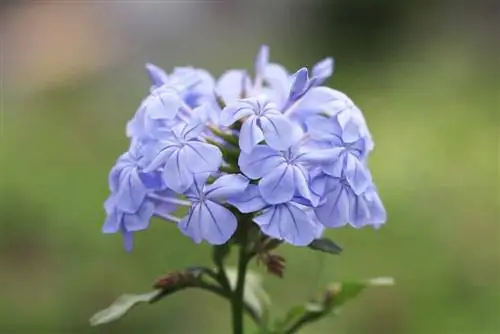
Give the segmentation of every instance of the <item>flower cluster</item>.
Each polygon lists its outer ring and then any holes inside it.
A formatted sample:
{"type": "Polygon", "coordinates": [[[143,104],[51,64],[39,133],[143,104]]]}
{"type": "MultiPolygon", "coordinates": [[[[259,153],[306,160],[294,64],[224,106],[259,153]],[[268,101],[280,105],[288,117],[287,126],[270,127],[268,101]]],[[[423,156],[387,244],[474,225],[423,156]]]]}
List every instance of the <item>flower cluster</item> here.
{"type": "Polygon", "coordinates": [[[103,233],[122,232],[126,249],[131,249],[133,233],[147,228],[153,216],[176,223],[181,232],[198,244],[204,240],[212,244],[225,244],[237,230],[239,214],[248,214],[265,235],[298,246],[308,245],[322,234],[324,227],[336,228],[348,224],[357,228],[367,225],[378,226],[386,221],[386,214],[367,166],[367,157],[375,146],[361,111],[345,94],[322,85],[333,72],[333,60],[329,58],[320,61],[309,70],[303,67],[292,75],[280,64],[269,63],[269,49],[264,45],[256,57],[253,77],[246,70],[228,70],[217,80],[204,70],[189,67],[177,68],[170,74],[151,64],[145,66],[152,82],[149,94],[127,125],[126,132],[131,142],[129,149],[118,160],[109,175],[110,196],[105,203],[107,219],[103,227],[103,233]],[[176,217],[175,212],[186,212],[183,217],[176,217]]]}

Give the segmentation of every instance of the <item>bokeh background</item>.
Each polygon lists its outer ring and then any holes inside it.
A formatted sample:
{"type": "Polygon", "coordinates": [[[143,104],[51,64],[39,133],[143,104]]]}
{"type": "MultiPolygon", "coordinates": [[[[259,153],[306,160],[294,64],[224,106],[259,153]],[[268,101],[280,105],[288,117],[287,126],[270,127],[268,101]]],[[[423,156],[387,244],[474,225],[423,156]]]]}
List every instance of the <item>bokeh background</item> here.
{"type": "Polygon", "coordinates": [[[229,333],[229,309],[223,301],[199,291],[180,293],[153,306],[140,306],[119,322],[97,328],[89,328],[88,318],[124,292],[145,292],[164,272],[191,264],[209,264],[209,246],[196,246],[169,224],[155,220],[147,231],[137,234],[135,249],[131,254],[124,253],[119,235],[105,236],[99,232],[104,218],[102,204],[107,195],[107,173],[120,153],[128,147],[123,128],[150,87],[142,65],[149,60],[167,69],[187,64],[208,69],[217,76],[228,67],[250,67],[261,43],[270,44],[272,61],[282,62],[292,71],[330,55],[336,58],[336,71],[327,84],[350,95],[364,111],[377,145],[369,162],[390,218],[381,230],[344,228],[327,233],[346,249],[338,258],[284,246],[279,251],[289,260],[285,280],[267,276],[265,286],[272,297],[274,313],[284,313],[289,306],[302,303],[330,281],[392,275],[398,281],[396,287],[370,290],[346,306],[339,318],[329,318],[303,331],[312,334],[500,334],[499,122],[500,108],[499,2],[494,0],[356,1],[342,0],[320,1],[292,0],[244,1],[67,1],[1,1],[0,6],[1,60],[0,215],[0,333],[173,333],[229,333]]]}

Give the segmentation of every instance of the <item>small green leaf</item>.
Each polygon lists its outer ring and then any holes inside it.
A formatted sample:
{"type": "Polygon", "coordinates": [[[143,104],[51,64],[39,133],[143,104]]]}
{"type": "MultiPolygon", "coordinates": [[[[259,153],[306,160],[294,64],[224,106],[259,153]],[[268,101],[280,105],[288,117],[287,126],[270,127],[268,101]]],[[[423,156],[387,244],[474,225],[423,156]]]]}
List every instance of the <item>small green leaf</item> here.
{"type": "Polygon", "coordinates": [[[92,326],[96,326],[114,321],[122,317],[132,308],[136,305],[140,303],[144,303],[149,302],[159,294],[161,293],[161,290],[156,290],[143,294],[127,294],[121,296],[107,308],[96,313],[90,318],[90,322],[92,326]]]}
{"type": "Polygon", "coordinates": [[[319,239],[315,239],[308,247],[311,249],[320,251],[332,254],[340,254],[343,250],[342,248],[333,241],[327,238],[321,238],[319,239]]]}
{"type": "Polygon", "coordinates": [[[332,308],[332,307],[336,308],[343,305],[348,301],[356,297],[366,288],[370,286],[390,286],[394,284],[394,280],[389,277],[382,277],[378,278],[375,278],[364,281],[340,282],[334,283],[328,288],[325,302],[327,307],[332,308]]]}
{"type": "Polygon", "coordinates": [[[289,324],[296,321],[308,313],[308,311],[306,305],[301,305],[299,306],[295,306],[290,309],[285,316],[283,321],[282,324],[282,328],[286,327],[289,324]]]}

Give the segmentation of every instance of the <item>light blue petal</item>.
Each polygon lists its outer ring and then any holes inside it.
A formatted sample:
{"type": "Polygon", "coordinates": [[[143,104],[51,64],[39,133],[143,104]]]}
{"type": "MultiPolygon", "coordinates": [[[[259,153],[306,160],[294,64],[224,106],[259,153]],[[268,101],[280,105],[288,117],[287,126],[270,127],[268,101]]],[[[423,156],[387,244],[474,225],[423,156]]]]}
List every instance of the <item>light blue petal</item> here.
{"type": "Polygon", "coordinates": [[[264,78],[267,83],[271,88],[271,92],[273,92],[275,96],[276,102],[281,106],[283,105],[288,97],[289,92],[291,83],[290,77],[286,69],[282,65],[274,63],[271,63],[266,66],[264,73],[264,78]]]}
{"type": "Polygon", "coordinates": [[[359,124],[356,122],[351,118],[347,123],[343,126],[342,139],[344,143],[354,143],[360,139],[361,135],[359,124]]]}
{"type": "Polygon", "coordinates": [[[294,183],[298,194],[306,199],[310,200],[313,206],[317,205],[319,200],[318,196],[312,196],[309,186],[310,181],[308,172],[303,167],[299,166],[291,166],[293,173],[294,183]]]}
{"type": "Polygon", "coordinates": [[[251,153],[258,143],[264,140],[264,135],[262,131],[257,124],[257,117],[253,116],[248,118],[243,124],[241,128],[239,139],[239,144],[241,151],[247,153],[251,153]]]}
{"type": "Polygon", "coordinates": [[[175,154],[180,148],[176,145],[171,144],[173,143],[166,143],[164,147],[158,152],[147,167],[142,170],[146,173],[148,173],[153,172],[157,170],[161,167],[165,165],[166,161],[168,161],[174,153],[175,154]]]}
{"type": "Polygon", "coordinates": [[[292,75],[292,84],[290,89],[289,100],[292,102],[300,98],[305,92],[308,86],[309,81],[308,72],[307,68],[303,67],[304,68],[299,69],[296,73],[292,75]]]}
{"type": "Polygon", "coordinates": [[[159,171],[153,171],[155,172],[146,173],[140,172],[138,175],[141,180],[142,183],[147,189],[152,190],[160,190],[165,188],[165,185],[162,178],[162,173],[159,171]]]}
{"type": "Polygon", "coordinates": [[[102,227],[102,232],[108,234],[113,233],[117,233],[120,229],[123,213],[117,210],[115,203],[115,199],[113,195],[112,195],[105,201],[104,205],[107,216],[105,222],[102,227]]]}
{"type": "Polygon", "coordinates": [[[264,76],[264,73],[269,61],[269,47],[266,45],[262,45],[256,58],[255,63],[255,69],[256,77],[261,78],[264,76]]]}
{"type": "Polygon", "coordinates": [[[229,126],[241,119],[249,116],[254,115],[254,109],[248,104],[239,102],[241,103],[235,103],[227,106],[223,109],[221,113],[220,118],[221,125],[225,126],[229,126]]]}
{"type": "Polygon", "coordinates": [[[322,87],[314,87],[309,90],[297,104],[297,112],[303,112],[304,110],[311,111],[315,113],[320,113],[325,111],[329,109],[332,103],[338,99],[338,94],[336,94],[334,90],[328,87],[320,86],[322,87]]]}
{"type": "Polygon", "coordinates": [[[286,164],[281,164],[270,173],[262,178],[259,183],[259,189],[262,196],[265,201],[271,204],[275,204],[288,202],[293,198],[296,188],[294,180],[294,173],[293,168],[286,164]]]}
{"type": "Polygon", "coordinates": [[[314,139],[319,140],[334,140],[336,137],[339,144],[343,130],[335,119],[326,117],[319,115],[313,115],[315,116],[308,117],[305,121],[306,126],[308,134],[314,139]]]}
{"type": "Polygon", "coordinates": [[[133,213],[137,211],[142,204],[145,198],[147,191],[140,178],[135,168],[126,168],[120,175],[120,183],[117,191],[115,194],[116,203],[117,207],[125,212],[129,213],[133,213]]]}
{"type": "Polygon", "coordinates": [[[267,113],[260,118],[261,125],[266,143],[271,147],[280,150],[286,150],[301,139],[302,135],[302,132],[299,126],[293,123],[282,114],[267,113]]]}
{"type": "Polygon", "coordinates": [[[237,208],[240,212],[245,213],[256,212],[264,208],[267,204],[263,199],[261,195],[257,185],[250,184],[244,192],[238,195],[227,200],[227,202],[237,208]]]}
{"type": "Polygon", "coordinates": [[[179,193],[182,193],[188,189],[193,183],[193,176],[188,168],[186,156],[186,150],[176,150],[168,159],[165,164],[163,172],[163,178],[167,187],[179,193]]]}
{"type": "Polygon", "coordinates": [[[146,103],[146,112],[148,117],[154,120],[159,119],[173,119],[177,114],[179,110],[183,103],[181,98],[177,92],[173,90],[169,89],[159,89],[153,93],[147,98],[146,103]]]}
{"type": "Polygon", "coordinates": [[[226,105],[232,104],[242,97],[244,93],[249,91],[251,83],[247,73],[245,70],[229,70],[224,73],[217,82],[216,87],[216,94],[224,101],[226,105]]]}
{"type": "Polygon", "coordinates": [[[243,152],[241,152],[239,157],[238,164],[242,172],[248,177],[252,179],[257,179],[262,177],[268,174],[273,170],[280,165],[285,163],[285,160],[281,153],[273,149],[266,145],[257,145],[250,154],[243,152]]]}
{"type": "Polygon", "coordinates": [[[334,62],[333,58],[329,57],[320,61],[313,66],[312,71],[312,76],[320,80],[317,82],[320,84],[323,82],[332,75],[333,72],[334,62]]]}
{"type": "Polygon", "coordinates": [[[306,213],[299,207],[291,203],[287,203],[270,207],[269,209],[264,210],[263,214],[254,218],[254,220],[260,227],[263,233],[274,238],[285,241],[293,245],[300,246],[305,246],[310,244],[314,239],[318,233],[318,229],[314,222],[310,221],[306,213]]]}
{"type": "Polygon", "coordinates": [[[338,159],[339,154],[341,151],[337,149],[309,149],[304,152],[299,154],[296,159],[298,161],[307,163],[311,165],[316,165],[320,164],[331,163],[338,159]]]}
{"type": "Polygon", "coordinates": [[[123,229],[122,228],[121,232],[123,240],[124,249],[128,252],[131,252],[133,247],[133,232],[127,231],[123,229]]]}
{"type": "Polygon", "coordinates": [[[346,165],[344,171],[344,175],[349,183],[351,188],[354,192],[357,195],[361,194],[367,190],[372,184],[372,179],[368,169],[359,159],[352,154],[346,154],[346,165]]]}
{"type": "Polygon", "coordinates": [[[346,225],[350,219],[350,203],[352,195],[349,194],[347,189],[338,182],[336,187],[330,191],[325,197],[325,201],[314,209],[316,215],[319,221],[325,226],[334,228],[346,225]]]}
{"type": "Polygon", "coordinates": [[[150,220],[154,212],[154,204],[151,202],[144,202],[137,212],[132,214],[128,213],[124,214],[123,219],[123,224],[126,230],[131,232],[138,231],[146,229],[149,225],[150,220]]]}
{"type": "Polygon", "coordinates": [[[250,181],[246,177],[240,174],[228,174],[220,177],[213,183],[207,186],[205,190],[205,196],[210,199],[217,200],[224,200],[238,195],[244,192],[248,185],[250,181]]]}
{"type": "Polygon", "coordinates": [[[360,228],[369,225],[373,226],[377,228],[381,225],[385,223],[387,219],[387,215],[386,211],[378,194],[373,187],[369,190],[360,196],[357,197],[354,205],[352,209],[351,218],[351,225],[357,228],[360,228]]]}
{"type": "Polygon", "coordinates": [[[151,81],[154,87],[159,87],[165,84],[168,80],[168,76],[166,72],[162,69],[159,67],[155,65],[147,62],[145,66],[151,81]]]}
{"type": "Polygon", "coordinates": [[[330,163],[323,166],[322,170],[327,174],[331,176],[339,178],[343,176],[343,174],[346,164],[346,158],[348,154],[345,149],[346,148],[340,147],[336,147],[332,149],[331,148],[332,156],[336,158],[330,163]]]}
{"type": "Polygon", "coordinates": [[[190,140],[198,137],[204,131],[205,127],[205,125],[200,118],[196,117],[193,117],[192,119],[183,126],[179,136],[185,140],[190,140]]]}
{"type": "Polygon", "coordinates": [[[197,173],[212,172],[217,171],[222,162],[222,154],[220,150],[216,146],[209,144],[201,142],[190,141],[180,150],[185,154],[186,162],[186,167],[189,171],[193,173],[197,173]]]}
{"type": "Polygon", "coordinates": [[[196,203],[198,204],[193,205],[189,211],[187,216],[185,217],[178,223],[178,227],[183,234],[191,238],[197,244],[201,243],[202,239],[202,234],[201,227],[203,216],[201,203],[196,203]]]}
{"type": "Polygon", "coordinates": [[[202,208],[202,216],[201,231],[203,239],[207,240],[211,244],[216,245],[223,244],[229,240],[236,230],[237,226],[237,222],[236,218],[229,210],[218,204],[209,200],[201,202],[202,208]]]}

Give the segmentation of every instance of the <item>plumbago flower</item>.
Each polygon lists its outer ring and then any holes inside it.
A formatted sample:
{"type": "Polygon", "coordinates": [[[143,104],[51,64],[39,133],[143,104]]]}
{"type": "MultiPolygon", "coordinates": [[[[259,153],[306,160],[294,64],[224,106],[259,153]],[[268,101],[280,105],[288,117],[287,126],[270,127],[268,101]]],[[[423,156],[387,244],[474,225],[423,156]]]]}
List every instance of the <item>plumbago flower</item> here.
{"type": "MultiPolygon", "coordinates": [[[[109,176],[110,194],[104,206],[107,217],[102,230],[106,233],[122,233],[126,250],[132,250],[134,233],[147,229],[153,217],[173,223],[186,236],[196,243],[207,242],[218,247],[236,244],[241,246],[239,273],[244,276],[244,268],[251,257],[259,254],[269,263],[281,258],[273,255],[261,255],[284,243],[335,252],[340,249],[330,242],[327,247],[318,242],[326,228],[380,226],[386,222],[386,213],[368,166],[368,157],[375,147],[361,110],[344,93],[322,85],[333,73],[333,58],[326,58],[314,65],[310,71],[305,67],[291,74],[281,65],[269,62],[269,47],[263,46],[256,57],[253,75],[242,69],[227,70],[218,80],[204,70],[191,67],[175,68],[170,74],[153,64],[145,64],[151,83],[149,92],[126,127],[126,135],[131,139],[129,149],[119,157],[109,176]]],[[[221,265],[219,252],[214,256],[220,272],[214,275],[233,303],[233,314],[243,312],[235,301],[244,297],[240,279],[232,290],[221,265]]],[[[242,333],[241,318],[235,318],[234,333],[242,333]]],[[[284,264],[280,262],[278,271],[282,276],[284,264]]]]}

